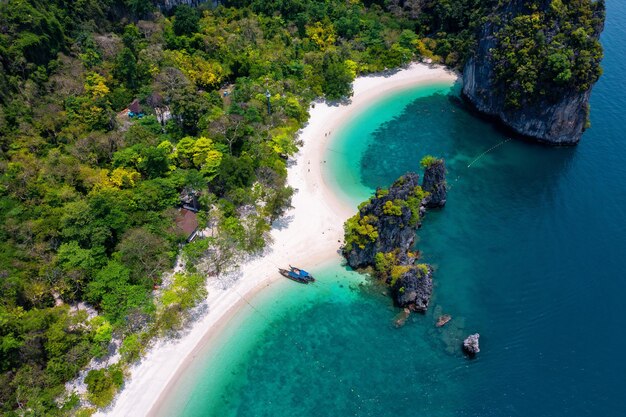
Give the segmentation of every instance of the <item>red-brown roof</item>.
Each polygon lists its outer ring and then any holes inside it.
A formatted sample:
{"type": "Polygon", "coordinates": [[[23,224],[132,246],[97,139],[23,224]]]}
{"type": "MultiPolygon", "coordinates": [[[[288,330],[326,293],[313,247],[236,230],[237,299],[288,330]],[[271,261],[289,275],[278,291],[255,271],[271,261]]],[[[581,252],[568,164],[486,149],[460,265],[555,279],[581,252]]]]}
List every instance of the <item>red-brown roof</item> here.
{"type": "Polygon", "coordinates": [[[141,113],[141,107],[138,100],[136,98],[128,107],[129,110],[134,113],[141,113]]]}
{"type": "Polygon", "coordinates": [[[197,218],[197,214],[192,211],[187,209],[181,208],[176,218],[176,224],[178,228],[182,231],[189,237],[195,232],[198,227],[199,223],[197,218]]]}

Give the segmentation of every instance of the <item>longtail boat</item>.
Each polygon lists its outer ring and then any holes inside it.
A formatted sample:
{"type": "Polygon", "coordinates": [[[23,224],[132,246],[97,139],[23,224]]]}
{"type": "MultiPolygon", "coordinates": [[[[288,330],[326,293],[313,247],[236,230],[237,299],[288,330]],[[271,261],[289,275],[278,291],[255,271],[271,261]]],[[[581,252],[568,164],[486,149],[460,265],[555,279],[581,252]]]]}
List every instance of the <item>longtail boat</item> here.
{"type": "Polygon", "coordinates": [[[310,282],[307,278],[301,276],[297,273],[293,272],[292,270],[288,270],[280,268],[279,269],[279,273],[285,277],[292,280],[300,283],[307,284],[310,282]]]}
{"type": "Polygon", "coordinates": [[[315,279],[311,274],[304,270],[293,266],[289,265],[291,271],[297,274],[301,277],[306,279],[311,282],[315,282],[315,279]]]}

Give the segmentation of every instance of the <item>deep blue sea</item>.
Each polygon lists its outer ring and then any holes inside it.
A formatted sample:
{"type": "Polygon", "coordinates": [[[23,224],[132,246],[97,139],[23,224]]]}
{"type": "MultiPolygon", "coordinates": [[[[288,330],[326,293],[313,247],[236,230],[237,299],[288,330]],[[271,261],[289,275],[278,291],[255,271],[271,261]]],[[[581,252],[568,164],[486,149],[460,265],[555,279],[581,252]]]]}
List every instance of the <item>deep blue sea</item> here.
{"type": "Polygon", "coordinates": [[[446,158],[448,167],[449,197],[445,209],[427,214],[416,244],[436,269],[434,297],[427,315],[413,315],[404,327],[397,330],[391,323],[397,312],[381,288],[364,283],[362,277],[336,264],[314,266],[319,282],[306,290],[288,281],[252,300],[253,306],[234,320],[218,346],[197,360],[182,380],[166,414],[184,417],[486,416],[605,417],[626,416],[626,112],[626,1],[607,0],[607,24],[602,40],[605,47],[604,74],[592,94],[592,126],[576,148],[551,148],[513,140],[459,108],[454,102],[455,88],[438,86],[402,92],[378,102],[342,130],[329,153],[329,174],[345,197],[355,202],[367,198],[372,188],[388,185],[405,171],[418,170],[420,158],[427,153],[446,158]],[[475,331],[481,334],[481,353],[472,361],[460,354],[461,338],[475,331]],[[436,317],[444,311],[454,317],[442,330],[434,327],[436,317]]]}

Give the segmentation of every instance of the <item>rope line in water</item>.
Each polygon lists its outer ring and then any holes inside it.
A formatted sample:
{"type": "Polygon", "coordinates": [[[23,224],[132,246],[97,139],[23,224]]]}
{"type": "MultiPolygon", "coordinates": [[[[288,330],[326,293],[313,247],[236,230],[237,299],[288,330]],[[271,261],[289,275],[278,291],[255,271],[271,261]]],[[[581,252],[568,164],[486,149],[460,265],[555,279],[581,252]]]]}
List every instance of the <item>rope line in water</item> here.
{"type": "Polygon", "coordinates": [[[468,165],[467,168],[469,168],[476,162],[488,153],[494,150],[504,144],[512,140],[513,139],[509,138],[497,144],[481,154],[468,165]]]}

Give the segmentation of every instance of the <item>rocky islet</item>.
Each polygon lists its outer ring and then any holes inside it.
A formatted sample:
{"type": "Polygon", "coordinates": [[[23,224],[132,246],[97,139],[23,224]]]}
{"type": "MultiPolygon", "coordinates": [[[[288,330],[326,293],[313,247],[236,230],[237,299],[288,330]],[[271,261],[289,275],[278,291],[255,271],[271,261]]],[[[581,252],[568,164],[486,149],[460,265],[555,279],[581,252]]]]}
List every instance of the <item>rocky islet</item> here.
{"type": "Polygon", "coordinates": [[[409,310],[422,312],[426,311],[432,295],[433,283],[432,279],[433,269],[431,265],[418,263],[419,253],[412,251],[417,231],[421,226],[421,221],[426,211],[426,207],[442,207],[446,201],[445,162],[441,159],[427,157],[421,162],[425,170],[422,186],[419,182],[419,175],[415,173],[407,173],[394,182],[389,189],[378,188],[375,196],[361,205],[357,214],[345,223],[345,243],[342,250],[349,266],[355,269],[373,267],[377,276],[383,280],[390,286],[393,299],[398,306],[409,310]]]}

